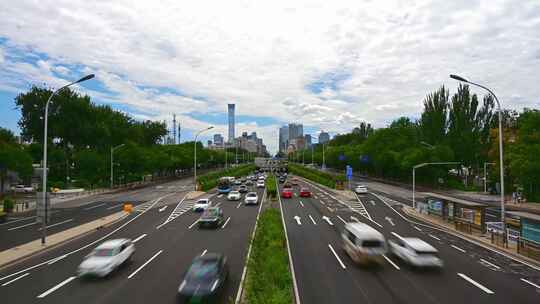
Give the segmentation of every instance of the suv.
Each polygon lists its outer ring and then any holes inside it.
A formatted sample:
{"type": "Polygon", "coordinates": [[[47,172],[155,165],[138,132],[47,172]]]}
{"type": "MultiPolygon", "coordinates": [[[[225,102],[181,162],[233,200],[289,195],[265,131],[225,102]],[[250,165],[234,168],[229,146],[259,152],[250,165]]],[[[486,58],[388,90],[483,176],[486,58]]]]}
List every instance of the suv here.
{"type": "Polygon", "coordinates": [[[438,250],[426,242],[418,238],[401,237],[401,238],[394,240],[389,240],[388,242],[392,253],[411,266],[420,267],[430,267],[443,268],[443,261],[438,257],[438,250]]]}
{"type": "Polygon", "coordinates": [[[233,191],[229,192],[229,193],[227,197],[227,199],[233,201],[240,200],[241,198],[241,193],[238,191],[233,191]]]}
{"type": "Polygon", "coordinates": [[[221,224],[223,221],[224,216],[223,213],[222,209],[219,207],[210,207],[205,210],[205,211],[201,217],[198,221],[199,228],[208,227],[218,228],[221,224]]]}

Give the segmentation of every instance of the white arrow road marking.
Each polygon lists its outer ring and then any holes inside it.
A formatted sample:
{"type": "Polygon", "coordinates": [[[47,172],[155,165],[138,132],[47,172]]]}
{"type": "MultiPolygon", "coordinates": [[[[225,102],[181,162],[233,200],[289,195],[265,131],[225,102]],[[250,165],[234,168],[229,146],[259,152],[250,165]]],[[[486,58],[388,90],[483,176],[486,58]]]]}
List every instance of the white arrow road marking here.
{"type": "Polygon", "coordinates": [[[294,216],[294,218],[299,226],[300,224],[301,226],[301,220],[299,219],[302,219],[298,216],[294,216]]]}
{"type": "Polygon", "coordinates": [[[318,225],[317,224],[311,215],[309,215],[309,217],[313,223],[314,225],[318,225]]]}
{"type": "Polygon", "coordinates": [[[29,275],[30,273],[28,272],[24,274],[15,278],[16,279],[13,279],[1,285],[2,286],[6,286],[12,283],[29,275]]]}
{"type": "Polygon", "coordinates": [[[520,280],[537,288],[538,289],[540,289],[540,285],[538,285],[526,279],[522,278],[520,280]]]}
{"type": "Polygon", "coordinates": [[[165,205],[165,206],[157,210],[160,212],[162,212],[167,209],[168,205],[165,205]]]}
{"type": "Polygon", "coordinates": [[[327,222],[330,226],[333,226],[334,225],[331,221],[327,216],[323,216],[322,219],[327,222]]]}
{"type": "Polygon", "coordinates": [[[469,277],[464,274],[460,273],[457,273],[457,275],[464,279],[475,286],[487,293],[490,294],[494,294],[494,292],[481,284],[475,281],[469,277]]]}
{"type": "Polygon", "coordinates": [[[386,222],[387,220],[392,226],[396,226],[395,225],[393,221],[392,218],[391,218],[387,216],[385,218],[386,222]]]}
{"type": "Polygon", "coordinates": [[[148,260],[138,268],[132,273],[128,276],[128,279],[130,279],[134,276],[142,269],[153,260],[163,252],[163,250],[160,250],[155,254],[148,260]]]}
{"type": "Polygon", "coordinates": [[[372,200],[370,200],[370,203],[374,206],[375,206],[375,202],[372,200]]]}
{"type": "Polygon", "coordinates": [[[300,204],[303,208],[304,206],[304,205],[302,201],[299,201],[300,204]]]}
{"type": "Polygon", "coordinates": [[[343,269],[346,269],[346,267],[335,251],[331,245],[329,243],[328,246],[331,251],[334,255],[343,269]]]}
{"type": "Polygon", "coordinates": [[[52,288],[37,296],[37,298],[43,298],[60,288],[65,285],[76,279],[76,276],[72,276],[67,279],[53,287],[52,288]]]}
{"type": "Polygon", "coordinates": [[[383,255],[383,258],[385,258],[385,260],[389,262],[392,266],[398,270],[400,270],[400,267],[396,264],[390,259],[385,255],[383,255]]]}
{"type": "Polygon", "coordinates": [[[221,228],[224,229],[228,223],[230,221],[231,217],[228,217],[226,221],[221,228]]]}
{"type": "Polygon", "coordinates": [[[132,241],[132,243],[135,243],[139,241],[143,238],[147,236],[147,234],[143,234],[141,235],[132,241]]]}

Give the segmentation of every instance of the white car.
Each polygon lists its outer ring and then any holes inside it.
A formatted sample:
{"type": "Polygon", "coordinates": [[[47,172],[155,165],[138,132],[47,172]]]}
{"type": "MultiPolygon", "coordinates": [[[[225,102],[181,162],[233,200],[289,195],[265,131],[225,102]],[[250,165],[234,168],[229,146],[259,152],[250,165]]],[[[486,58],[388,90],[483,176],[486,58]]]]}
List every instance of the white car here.
{"type": "Polygon", "coordinates": [[[241,198],[241,193],[238,191],[230,191],[227,197],[228,200],[233,201],[240,200],[241,198]]]}
{"type": "Polygon", "coordinates": [[[258,203],[258,197],[256,192],[250,192],[248,193],[247,193],[244,201],[246,206],[252,204],[257,205],[258,203]]]}
{"type": "Polygon", "coordinates": [[[264,181],[260,181],[260,179],[257,183],[256,187],[259,188],[263,188],[265,187],[265,183],[264,181]]]}
{"type": "Polygon", "coordinates": [[[202,212],[212,205],[211,204],[210,200],[206,198],[207,199],[199,199],[193,206],[192,210],[195,212],[202,212]]]}
{"type": "Polygon", "coordinates": [[[355,192],[358,194],[367,194],[368,192],[368,190],[366,186],[363,185],[359,185],[355,188],[355,192]]]}
{"type": "Polygon", "coordinates": [[[438,257],[438,250],[426,242],[418,238],[406,238],[402,237],[395,240],[389,240],[388,242],[391,252],[405,262],[413,266],[420,267],[434,267],[443,268],[443,261],[438,257]]]}
{"type": "Polygon", "coordinates": [[[91,253],[87,255],[79,266],[77,272],[78,276],[81,277],[87,275],[94,275],[100,277],[105,277],[123,264],[130,261],[131,258],[135,251],[135,248],[130,239],[115,239],[113,240],[109,240],[96,247],[91,253]]]}
{"type": "Polygon", "coordinates": [[[34,192],[34,188],[30,186],[21,185],[17,185],[13,187],[12,186],[11,190],[17,193],[29,193],[34,192]]]}

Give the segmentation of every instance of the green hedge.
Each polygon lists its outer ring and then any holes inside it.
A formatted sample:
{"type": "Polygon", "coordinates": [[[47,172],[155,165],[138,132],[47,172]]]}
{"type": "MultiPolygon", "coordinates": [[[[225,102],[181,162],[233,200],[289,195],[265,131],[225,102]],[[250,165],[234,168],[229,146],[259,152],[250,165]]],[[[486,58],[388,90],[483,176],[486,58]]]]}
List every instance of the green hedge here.
{"type": "Polygon", "coordinates": [[[248,165],[243,165],[236,167],[226,169],[228,170],[223,170],[211,172],[197,177],[197,183],[199,184],[202,191],[207,191],[217,186],[217,181],[218,183],[219,178],[226,176],[232,176],[237,177],[244,176],[249,174],[256,169],[255,164],[246,164],[248,165]]]}
{"type": "Polygon", "coordinates": [[[336,175],[310,168],[295,164],[289,163],[288,168],[289,172],[326,186],[331,188],[335,188],[337,181],[345,182],[345,175],[336,175]]]}
{"type": "Polygon", "coordinates": [[[266,180],[266,184],[267,196],[270,198],[275,199],[277,196],[277,192],[276,179],[274,175],[270,175],[266,180]]]}
{"type": "Polygon", "coordinates": [[[7,213],[8,213],[12,211],[14,207],[14,201],[10,199],[4,199],[3,204],[3,211],[7,213]]]}
{"type": "Polygon", "coordinates": [[[245,288],[246,302],[251,304],[276,303],[290,304],[294,302],[292,292],[292,279],[288,263],[288,255],[286,247],[286,241],[282,224],[280,211],[276,209],[267,209],[260,214],[256,233],[253,241],[252,250],[248,263],[248,274],[245,288]]]}

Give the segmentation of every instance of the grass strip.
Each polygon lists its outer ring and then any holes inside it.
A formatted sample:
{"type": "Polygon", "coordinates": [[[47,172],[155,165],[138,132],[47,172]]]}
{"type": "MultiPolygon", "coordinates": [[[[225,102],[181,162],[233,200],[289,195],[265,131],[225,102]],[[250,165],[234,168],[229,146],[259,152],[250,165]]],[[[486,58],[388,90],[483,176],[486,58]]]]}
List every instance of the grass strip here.
{"type": "Polygon", "coordinates": [[[335,188],[337,182],[344,182],[346,178],[342,175],[335,175],[330,173],[324,172],[314,169],[295,164],[289,163],[288,168],[289,172],[326,186],[331,188],[335,188]]]}
{"type": "Polygon", "coordinates": [[[238,177],[248,175],[252,172],[255,171],[256,167],[254,164],[245,164],[247,165],[242,165],[235,167],[229,168],[225,170],[215,171],[202,175],[197,177],[197,181],[200,186],[200,191],[207,191],[217,186],[218,179],[225,176],[229,176],[238,177]]]}

